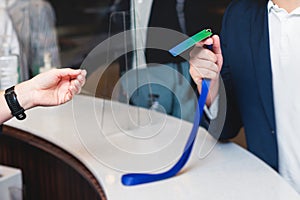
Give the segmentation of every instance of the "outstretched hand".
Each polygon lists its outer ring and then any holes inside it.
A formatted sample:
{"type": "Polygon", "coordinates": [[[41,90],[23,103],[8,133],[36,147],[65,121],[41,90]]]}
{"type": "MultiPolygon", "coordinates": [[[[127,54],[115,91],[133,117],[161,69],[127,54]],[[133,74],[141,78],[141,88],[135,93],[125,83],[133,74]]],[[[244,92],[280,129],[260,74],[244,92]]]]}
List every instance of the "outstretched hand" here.
{"type": "MultiPolygon", "coordinates": [[[[20,106],[27,110],[33,107],[38,106],[54,106],[59,105],[65,103],[69,101],[73,98],[75,94],[79,93],[86,80],[86,76],[87,72],[84,70],[75,70],[68,68],[64,69],[54,69],[44,73],[40,74],[29,80],[16,85],[14,88],[20,106]]],[[[4,91],[0,91],[0,124],[6,121],[12,117],[11,111],[8,106],[4,97],[4,91]]]]}
{"type": "Polygon", "coordinates": [[[35,105],[49,106],[58,105],[65,103],[71,100],[75,94],[78,94],[85,82],[86,70],[74,70],[65,68],[67,69],[54,69],[48,72],[39,75],[31,79],[34,93],[34,99],[35,105]]]}
{"type": "Polygon", "coordinates": [[[65,103],[69,101],[73,98],[75,94],[79,93],[81,89],[85,82],[85,77],[87,72],[84,70],[75,70],[68,68],[62,69],[53,69],[47,72],[40,74],[36,76],[30,80],[17,85],[15,89],[19,95],[20,100],[23,104],[22,106],[26,109],[37,106],[52,106],[59,105],[65,103]]]}

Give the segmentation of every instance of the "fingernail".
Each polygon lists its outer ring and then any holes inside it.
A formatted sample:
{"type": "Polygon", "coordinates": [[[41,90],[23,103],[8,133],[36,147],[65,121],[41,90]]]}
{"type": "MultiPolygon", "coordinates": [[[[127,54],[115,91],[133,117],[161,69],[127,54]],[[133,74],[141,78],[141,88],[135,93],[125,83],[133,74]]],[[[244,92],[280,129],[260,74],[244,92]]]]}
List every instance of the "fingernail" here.
{"type": "Polygon", "coordinates": [[[84,68],[82,71],[82,73],[85,77],[87,73],[87,72],[84,68]]]}
{"type": "Polygon", "coordinates": [[[80,86],[80,82],[76,79],[74,82],[74,83],[76,86],[80,86]]]}

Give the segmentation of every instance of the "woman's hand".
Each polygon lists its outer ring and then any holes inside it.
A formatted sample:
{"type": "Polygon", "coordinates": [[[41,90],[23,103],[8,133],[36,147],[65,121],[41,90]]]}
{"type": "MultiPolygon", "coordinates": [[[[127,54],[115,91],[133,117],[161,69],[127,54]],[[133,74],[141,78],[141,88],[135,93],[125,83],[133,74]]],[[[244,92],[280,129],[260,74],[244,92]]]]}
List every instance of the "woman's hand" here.
{"type": "Polygon", "coordinates": [[[16,92],[18,95],[19,100],[24,108],[28,109],[35,106],[52,106],[59,105],[65,103],[69,101],[77,94],[81,91],[81,87],[85,84],[86,70],[75,70],[67,68],[63,69],[53,69],[47,72],[38,75],[28,81],[24,82],[20,84],[15,87],[16,92]]]}

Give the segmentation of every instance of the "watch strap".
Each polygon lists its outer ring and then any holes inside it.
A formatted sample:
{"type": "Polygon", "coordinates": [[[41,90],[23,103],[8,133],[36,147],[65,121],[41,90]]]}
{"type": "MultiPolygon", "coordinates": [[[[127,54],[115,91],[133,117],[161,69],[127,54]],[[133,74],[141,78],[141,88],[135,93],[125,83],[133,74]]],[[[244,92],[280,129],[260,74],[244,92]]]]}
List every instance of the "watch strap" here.
{"type": "Polygon", "coordinates": [[[11,111],[11,114],[17,118],[18,120],[22,120],[26,118],[25,109],[22,107],[20,105],[18,101],[17,96],[14,90],[14,86],[11,87],[5,90],[5,98],[8,106],[11,111]]]}

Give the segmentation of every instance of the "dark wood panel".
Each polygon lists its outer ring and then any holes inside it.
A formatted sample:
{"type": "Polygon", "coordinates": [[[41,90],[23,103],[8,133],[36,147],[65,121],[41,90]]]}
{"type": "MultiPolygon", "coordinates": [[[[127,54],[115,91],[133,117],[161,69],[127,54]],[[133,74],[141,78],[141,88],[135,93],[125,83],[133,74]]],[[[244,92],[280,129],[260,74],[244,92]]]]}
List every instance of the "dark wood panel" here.
{"type": "Polygon", "coordinates": [[[24,200],[92,200],[107,199],[101,186],[88,169],[78,160],[67,152],[57,146],[31,134],[8,126],[3,126],[3,134],[0,134],[0,164],[18,168],[22,170],[24,189],[24,200]]]}

